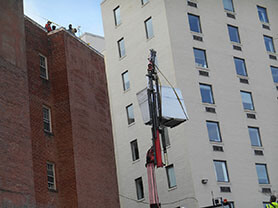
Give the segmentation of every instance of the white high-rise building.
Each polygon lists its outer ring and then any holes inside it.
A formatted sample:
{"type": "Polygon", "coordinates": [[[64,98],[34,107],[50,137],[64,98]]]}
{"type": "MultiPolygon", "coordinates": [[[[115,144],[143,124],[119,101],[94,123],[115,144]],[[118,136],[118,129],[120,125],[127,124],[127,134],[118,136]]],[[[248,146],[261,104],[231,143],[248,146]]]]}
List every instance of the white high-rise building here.
{"type": "MultiPolygon", "coordinates": [[[[157,50],[157,65],[170,82],[177,88],[181,89],[189,117],[188,121],[174,128],[168,130],[169,137],[168,152],[169,162],[168,166],[156,170],[159,197],[163,208],[185,207],[189,208],[204,207],[212,204],[212,198],[223,197],[234,203],[235,208],[250,207],[261,207],[269,200],[270,192],[278,195],[278,54],[278,0],[104,0],[101,5],[103,17],[106,49],[105,56],[113,126],[121,207],[126,208],[148,207],[148,183],[145,165],[145,156],[152,143],[150,126],[144,125],[138,103],[136,93],[147,86],[146,78],[149,49],[157,50]]],[[[159,75],[163,85],[167,85],[166,81],[159,75]]]]}

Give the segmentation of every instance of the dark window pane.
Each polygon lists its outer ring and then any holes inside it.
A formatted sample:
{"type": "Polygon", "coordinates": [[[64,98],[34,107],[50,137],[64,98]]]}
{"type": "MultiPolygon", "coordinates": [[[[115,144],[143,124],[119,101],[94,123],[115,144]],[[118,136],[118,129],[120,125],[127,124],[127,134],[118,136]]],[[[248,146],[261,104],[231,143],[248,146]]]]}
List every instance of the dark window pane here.
{"type": "Polygon", "coordinates": [[[123,38],[118,41],[119,56],[121,57],[125,56],[125,48],[124,39],[123,38]]]}
{"type": "Polygon", "coordinates": [[[267,15],[267,13],[266,8],[265,8],[258,6],[257,6],[259,18],[261,22],[268,23],[269,21],[267,15]]]}
{"type": "Polygon", "coordinates": [[[243,104],[244,109],[249,110],[254,110],[253,102],[251,93],[247,92],[245,92],[241,91],[242,102],[243,104]]]}
{"type": "Polygon", "coordinates": [[[236,58],[234,58],[234,60],[236,71],[238,75],[247,76],[246,68],[245,63],[246,62],[242,59],[236,58]]]}
{"type": "Polygon", "coordinates": [[[123,73],[122,76],[123,85],[123,89],[126,90],[130,88],[130,84],[128,75],[128,71],[127,71],[123,73]]]}
{"type": "Polygon", "coordinates": [[[200,84],[200,88],[202,100],[203,103],[212,103],[210,104],[214,103],[212,92],[211,86],[209,85],[200,84]]]}
{"type": "Polygon", "coordinates": [[[149,0],[141,0],[142,5],[146,4],[149,0]]]}
{"type": "Polygon", "coordinates": [[[135,122],[135,120],[133,110],[133,105],[132,104],[126,107],[127,114],[128,124],[130,124],[134,122],[135,122]]]}
{"type": "Polygon", "coordinates": [[[267,168],[265,164],[256,164],[256,169],[258,177],[258,180],[259,184],[269,184],[268,174],[267,172],[267,168]]]}
{"type": "Polygon", "coordinates": [[[240,43],[239,33],[238,32],[238,28],[230,25],[228,25],[228,29],[229,33],[230,41],[240,43]]]}
{"type": "Polygon", "coordinates": [[[270,52],[275,53],[275,49],[273,44],[273,40],[272,37],[264,36],[265,46],[267,51],[270,52]]]}
{"type": "Polygon", "coordinates": [[[201,33],[200,20],[199,16],[194,15],[190,14],[188,14],[189,23],[190,27],[190,30],[194,32],[201,33]]]}
{"type": "Polygon", "coordinates": [[[220,135],[219,126],[218,122],[213,122],[208,121],[206,122],[207,126],[207,127],[209,138],[210,141],[219,142],[221,142],[221,137],[220,135]]]}
{"type": "Polygon", "coordinates": [[[135,180],[136,187],[137,199],[139,200],[144,198],[144,197],[143,182],[141,177],[135,180]]]}
{"type": "Polygon", "coordinates": [[[118,25],[121,23],[120,12],[120,7],[119,6],[117,7],[113,10],[114,12],[115,25],[117,26],[118,25]]]}
{"type": "Polygon", "coordinates": [[[278,68],[276,67],[271,66],[271,69],[273,80],[275,83],[278,83],[278,68]]]}
{"type": "Polygon", "coordinates": [[[253,146],[262,146],[261,143],[260,135],[259,130],[258,128],[250,127],[248,127],[249,134],[252,147],[253,146]]]}
{"type": "Polygon", "coordinates": [[[201,67],[207,68],[207,64],[205,52],[204,50],[194,48],[193,51],[194,49],[195,64],[196,66],[201,67]]]}
{"type": "Polygon", "coordinates": [[[217,181],[220,182],[229,182],[228,174],[227,171],[226,162],[224,161],[214,161],[215,170],[216,174],[217,181]]]}
{"type": "Polygon", "coordinates": [[[138,147],[137,140],[135,140],[131,142],[131,146],[132,156],[133,161],[140,159],[139,158],[139,152],[138,147]]]}
{"type": "Polygon", "coordinates": [[[149,39],[153,37],[154,36],[153,33],[152,18],[150,18],[145,21],[145,26],[147,39],[149,39]]]}
{"type": "Polygon", "coordinates": [[[234,12],[234,9],[232,0],[223,0],[224,9],[229,11],[234,12]]]}

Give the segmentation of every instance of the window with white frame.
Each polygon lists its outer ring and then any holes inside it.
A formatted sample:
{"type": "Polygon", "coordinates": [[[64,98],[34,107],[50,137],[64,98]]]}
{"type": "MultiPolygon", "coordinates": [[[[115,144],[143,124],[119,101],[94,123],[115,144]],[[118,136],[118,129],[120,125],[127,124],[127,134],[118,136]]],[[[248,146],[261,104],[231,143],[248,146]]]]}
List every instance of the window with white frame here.
{"type": "Polygon", "coordinates": [[[194,48],[193,48],[195,60],[195,64],[197,67],[201,67],[206,68],[208,67],[206,56],[206,54],[205,50],[194,48]]]}
{"type": "Polygon", "coordinates": [[[135,179],[136,192],[137,196],[137,200],[145,199],[144,198],[144,193],[143,182],[142,177],[135,179]]]}
{"type": "Polygon", "coordinates": [[[214,164],[216,176],[217,182],[229,182],[229,180],[227,168],[226,161],[220,161],[214,160],[214,164]]]}
{"type": "Polygon", "coordinates": [[[234,11],[233,1],[231,0],[223,0],[224,9],[231,12],[235,12],[234,11]]]}
{"type": "Polygon", "coordinates": [[[246,67],[245,60],[240,58],[234,57],[234,62],[237,74],[243,76],[247,76],[247,72],[246,67]]]}
{"type": "Polygon", "coordinates": [[[271,70],[274,83],[277,83],[278,85],[278,67],[271,66],[271,70]]]}
{"type": "Polygon", "coordinates": [[[238,43],[242,42],[240,40],[240,38],[238,29],[239,28],[231,25],[228,25],[228,29],[230,40],[230,41],[238,43]]]}
{"type": "Polygon", "coordinates": [[[130,142],[131,147],[132,159],[134,161],[138,160],[139,158],[139,151],[138,144],[137,140],[134,140],[130,142]]]}
{"type": "Polygon", "coordinates": [[[48,73],[47,62],[47,58],[44,56],[40,54],[39,56],[40,62],[40,77],[44,79],[48,79],[48,73]]]}
{"type": "Polygon", "coordinates": [[[51,111],[49,107],[45,106],[43,106],[43,119],[44,127],[44,131],[48,132],[52,132],[51,123],[51,111]]]}
{"type": "Polygon", "coordinates": [[[206,121],[207,128],[209,137],[209,140],[212,142],[220,142],[222,141],[219,127],[219,123],[218,122],[210,121],[206,121]]]}
{"type": "Polygon", "coordinates": [[[55,167],[54,163],[47,162],[47,177],[48,185],[48,189],[55,190],[56,190],[55,174],[55,167]]]}
{"type": "Polygon", "coordinates": [[[174,168],[173,164],[170,165],[166,167],[166,171],[168,182],[168,187],[171,188],[176,187],[176,179],[175,175],[174,168]]]}
{"type": "Polygon", "coordinates": [[[146,38],[149,39],[153,37],[154,35],[153,30],[152,19],[150,16],[148,19],[144,21],[146,33],[146,38]]]}
{"type": "Polygon", "coordinates": [[[189,14],[188,12],[188,18],[190,29],[192,32],[201,33],[202,33],[201,29],[200,18],[199,16],[193,14],[189,14]]]}
{"type": "Polygon", "coordinates": [[[268,52],[275,53],[274,43],[273,42],[273,38],[268,36],[264,35],[264,40],[266,49],[268,52]]]}
{"type": "Polygon", "coordinates": [[[214,100],[212,90],[212,86],[207,84],[201,84],[200,82],[200,91],[203,104],[204,103],[214,104],[214,100]]]}
{"type": "Polygon", "coordinates": [[[113,10],[114,16],[115,26],[119,26],[117,25],[121,24],[120,11],[120,6],[118,6],[113,10]]]}

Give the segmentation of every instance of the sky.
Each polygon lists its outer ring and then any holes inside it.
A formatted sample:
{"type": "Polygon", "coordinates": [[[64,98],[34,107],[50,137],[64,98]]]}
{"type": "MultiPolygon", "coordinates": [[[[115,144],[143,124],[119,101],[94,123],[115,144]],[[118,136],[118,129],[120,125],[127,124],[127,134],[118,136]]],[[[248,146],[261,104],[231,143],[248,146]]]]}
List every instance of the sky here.
{"type": "Polygon", "coordinates": [[[76,27],[81,26],[78,35],[87,32],[103,36],[103,30],[101,12],[100,4],[102,0],[23,0],[24,4],[24,14],[43,26],[46,24],[47,20],[49,20],[62,26],[67,28],[69,24],[72,24],[73,28],[78,28],[76,27]]]}

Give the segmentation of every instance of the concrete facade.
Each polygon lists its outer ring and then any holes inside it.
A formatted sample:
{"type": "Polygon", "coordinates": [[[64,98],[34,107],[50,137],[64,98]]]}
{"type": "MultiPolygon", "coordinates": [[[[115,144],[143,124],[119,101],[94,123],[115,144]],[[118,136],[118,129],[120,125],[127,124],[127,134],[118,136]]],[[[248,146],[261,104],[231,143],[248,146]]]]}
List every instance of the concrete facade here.
{"type": "MultiPolygon", "coordinates": [[[[277,161],[278,157],[277,150],[278,146],[277,135],[278,114],[277,101],[277,85],[273,82],[270,66],[278,67],[278,60],[270,59],[269,55],[278,56],[266,51],[263,35],[273,37],[274,47],[278,48],[277,41],[278,27],[275,23],[278,19],[278,2],[274,0],[233,0],[234,12],[225,11],[221,0],[191,1],[197,4],[197,8],[188,5],[186,0],[150,0],[143,6],[140,0],[133,1],[125,0],[103,0],[102,5],[102,10],[106,47],[105,57],[113,126],[121,207],[148,207],[148,194],[147,177],[145,165],[145,154],[151,143],[151,132],[150,127],[144,125],[142,119],[136,96],[137,92],[143,89],[147,84],[145,76],[148,62],[149,49],[154,48],[157,52],[158,67],[174,86],[181,89],[189,116],[189,121],[173,129],[169,129],[170,145],[168,149],[169,163],[174,165],[177,187],[168,189],[165,169],[157,169],[158,194],[163,207],[200,207],[212,205],[212,192],[215,197],[222,197],[234,202],[234,207],[263,207],[263,202],[269,201],[269,194],[262,191],[271,189],[272,193],[278,193],[277,161]],[[229,182],[217,182],[213,160],[226,161],[229,178],[229,182]],[[210,142],[206,125],[206,121],[218,121],[223,142],[210,142]],[[211,85],[215,104],[202,103],[199,83],[211,85]],[[208,68],[203,68],[195,65],[193,48],[205,49],[208,68]],[[200,16],[202,34],[189,31],[188,13],[200,16]],[[259,184],[256,169],[256,164],[266,164],[270,184],[259,184]],[[262,146],[258,147],[251,145],[248,131],[248,127],[259,127],[262,146]],[[238,57],[245,60],[248,77],[237,76],[233,57],[238,57]],[[240,91],[251,92],[255,111],[244,110],[241,97],[240,91]],[[269,21],[270,30],[264,28],[258,16],[257,5],[266,8],[269,21]],[[139,177],[143,178],[145,197],[141,200],[137,200],[134,180],[139,177]],[[237,44],[230,41],[227,25],[237,26],[241,42],[237,44]],[[140,160],[132,161],[130,143],[136,138],[138,142],[140,160]],[[154,36],[147,40],[144,22],[151,16],[154,36]],[[131,125],[127,124],[126,107],[133,103],[135,120],[131,125]],[[130,86],[129,90],[123,90],[121,73],[128,71],[130,86]],[[117,42],[124,37],[126,55],[120,58],[117,42]],[[115,18],[113,10],[119,6],[121,23],[115,27],[115,18]],[[224,151],[213,151],[213,146],[220,146],[224,151]],[[263,156],[254,155],[254,150],[263,151],[263,156]],[[229,187],[231,192],[220,191],[220,187],[229,187]],[[193,34],[201,37],[203,41],[193,40],[193,34]],[[216,113],[207,112],[206,107],[214,108],[216,113]],[[247,113],[255,115],[256,119],[247,118],[247,113]],[[241,83],[240,79],[247,79],[249,84],[241,83]],[[208,184],[202,184],[201,179],[208,179],[208,184]],[[233,49],[233,45],[241,47],[241,51],[233,49]],[[199,71],[205,72],[209,76],[202,76],[199,71]],[[227,13],[232,14],[235,18],[228,17],[227,13]]],[[[167,85],[164,79],[160,76],[163,84],[167,85]]]]}
{"type": "Polygon", "coordinates": [[[104,37],[97,35],[85,32],[85,33],[80,36],[80,39],[87,43],[92,47],[94,48],[101,53],[103,53],[105,49],[105,42],[104,37]]]}

